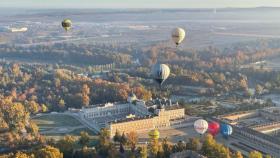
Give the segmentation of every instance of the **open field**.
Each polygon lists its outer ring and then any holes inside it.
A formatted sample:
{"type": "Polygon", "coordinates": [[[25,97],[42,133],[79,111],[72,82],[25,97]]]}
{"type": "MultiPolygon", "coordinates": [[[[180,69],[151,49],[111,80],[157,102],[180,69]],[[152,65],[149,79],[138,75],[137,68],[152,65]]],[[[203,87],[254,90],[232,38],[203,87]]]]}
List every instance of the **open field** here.
{"type": "Polygon", "coordinates": [[[81,131],[85,131],[89,133],[90,135],[94,135],[94,133],[86,127],[73,117],[65,115],[61,115],[57,114],[53,115],[51,114],[47,114],[49,115],[44,115],[33,118],[33,121],[38,125],[40,133],[48,137],[55,138],[59,138],[66,135],[67,134],[75,136],[77,136],[79,135],[81,131]]]}

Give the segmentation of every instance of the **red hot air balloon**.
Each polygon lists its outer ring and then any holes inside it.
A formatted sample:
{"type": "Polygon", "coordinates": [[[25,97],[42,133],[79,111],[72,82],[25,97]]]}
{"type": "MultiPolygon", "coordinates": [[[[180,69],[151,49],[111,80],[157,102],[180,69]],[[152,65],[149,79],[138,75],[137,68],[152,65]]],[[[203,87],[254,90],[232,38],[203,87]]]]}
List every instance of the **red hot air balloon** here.
{"type": "Polygon", "coordinates": [[[219,133],[220,127],[219,123],[217,122],[211,122],[210,124],[209,122],[208,132],[214,137],[219,133]]]}

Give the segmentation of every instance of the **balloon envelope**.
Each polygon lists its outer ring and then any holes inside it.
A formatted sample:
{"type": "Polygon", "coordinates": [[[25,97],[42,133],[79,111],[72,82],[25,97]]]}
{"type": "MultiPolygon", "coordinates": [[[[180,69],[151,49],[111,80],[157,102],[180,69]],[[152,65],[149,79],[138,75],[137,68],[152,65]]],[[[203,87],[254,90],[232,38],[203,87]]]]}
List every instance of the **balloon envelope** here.
{"type": "Polygon", "coordinates": [[[64,19],[62,22],[62,27],[67,31],[71,29],[72,25],[72,21],[69,19],[64,19]]]}
{"type": "Polygon", "coordinates": [[[195,129],[197,133],[202,134],[203,134],[207,131],[208,127],[208,122],[206,120],[200,119],[198,121],[197,119],[194,123],[194,129],[195,129]]]}
{"type": "Polygon", "coordinates": [[[162,85],[163,82],[169,77],[170,73],[170,68],[165,64],[156,64],[153,68],[152,72],[154,80],[161,85],[162,85]]]}
{"type": "Polygon", "coordinates": [[[218,122],[212,122],[210,123],[209,124],[208,131],[212,136],[216,136],[219,132],[220,128],[220,126],[218,122]]]}
{"type": "Polygon", "coordinates": [[[172,32],[172,39],[176,45],[178,45],[184,40],[185,36],[185,30],[181,28],[175,28],[172,32]]]}
{"type": "Polygon", "coordinates": [[[222,124],[221,127],[221,134],[226,137],[230,136],[233,132],[233,130],[231,126],[227,124],[222,124]]]}
{"type": "Polygon", "coordinates": [[[152,139],[159,139],[160,135],[159,131],[156,129],[152,130],[148,133],[148,134],[151,140],[152,139]]]}

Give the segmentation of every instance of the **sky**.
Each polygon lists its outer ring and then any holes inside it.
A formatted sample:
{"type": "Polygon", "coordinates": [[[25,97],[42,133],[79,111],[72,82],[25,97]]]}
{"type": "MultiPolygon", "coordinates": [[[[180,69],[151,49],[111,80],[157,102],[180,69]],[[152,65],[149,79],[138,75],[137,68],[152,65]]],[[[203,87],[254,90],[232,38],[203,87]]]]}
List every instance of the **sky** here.
{"type": "Polygon", "coordinates": [[[265,7],[280,7],[280,0],[0,0],[0,7],[17,8],[213,8],[236,7],[241,8],[267,6],[265,7]]]}

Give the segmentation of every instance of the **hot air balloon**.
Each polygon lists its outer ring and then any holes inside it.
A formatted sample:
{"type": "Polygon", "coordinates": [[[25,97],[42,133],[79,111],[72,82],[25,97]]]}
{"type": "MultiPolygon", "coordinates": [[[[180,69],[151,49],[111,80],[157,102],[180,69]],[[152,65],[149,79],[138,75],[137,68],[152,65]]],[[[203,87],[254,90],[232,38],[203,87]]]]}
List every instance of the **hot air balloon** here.
{"type": "Polygon", "coordinates": [[[168,66],[165,64],[156,64],[153,68],[152,72],[154,80],[161,85],[162,85],[164,81],[168,78],[170,74],[170,70],[168,66]]]}
{"type": "Polygon", "coordinates": [[[207,131],[208,127],[208,124],[206,120],[200,119],[198,121],[197,119],[194,123],[194,128],[196,131],[198,133],[202,135],[203,134],[207,131]]]}
{"type": "Polygon", "coordinates": [[[228,136],[230,136],[233,132],[233,130],[231,126],[227,124],[222,124],[221,127],[221,131],[220,131],[222,135],[226,138],[228,138],[228,136]]]}
{"type": "Polygon", "coordinates": [[[175,28],[172,32],[172,39],[176,45],[177,46],[184,40],[185,36],[185,30],[181,28],[175,28]]]}
{"type": "Polygon", "coordinates": [[[217,122],[211,122],[210,124],[209,122],[208,132],[214,137],[219,133],[220,127],[219,123],[217,122]]]}
{"type": "Polygon", "coordinates": [[[149,138],[153,140],[159,139],[160,135],[159,131],[156,129],[152,130],[149,132],[149,138]]]}
{"type": "Polygon", "coordinates": [[[64,19],[62,22],[62,27],[67,31],[71,29],[72,25],[72,21],[69,19],[64,19]]]}

